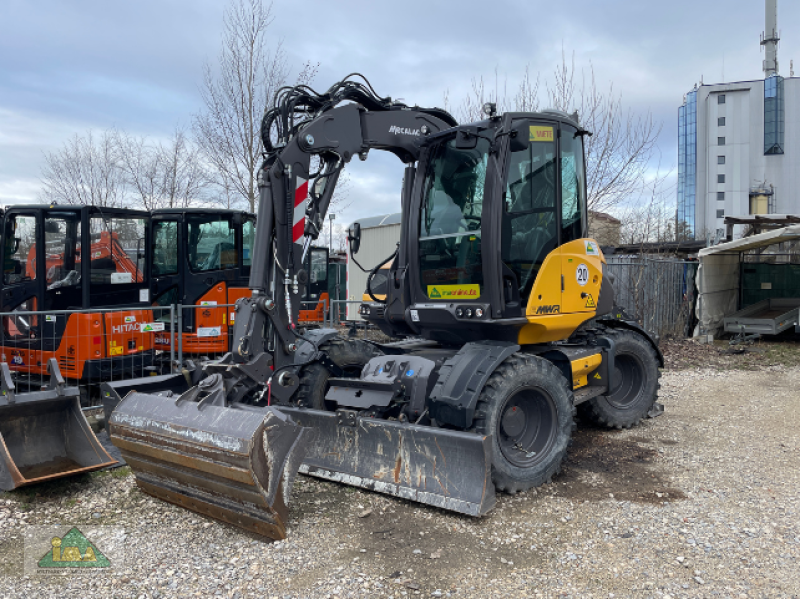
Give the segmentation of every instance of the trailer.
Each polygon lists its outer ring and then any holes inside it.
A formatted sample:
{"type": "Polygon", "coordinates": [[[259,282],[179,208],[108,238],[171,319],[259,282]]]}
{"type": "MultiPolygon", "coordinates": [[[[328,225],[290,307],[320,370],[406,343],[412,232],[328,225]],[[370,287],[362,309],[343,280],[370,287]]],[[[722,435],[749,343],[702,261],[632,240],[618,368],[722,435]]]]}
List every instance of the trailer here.
{"type": "Polygon", "coordinates": [[[800,298],[774,298],[763,300],[739,311],[732,315],[724,318],[724,331],[730,333],[776,335],[793,327],[797,330],[800,319],[800,298]]]}

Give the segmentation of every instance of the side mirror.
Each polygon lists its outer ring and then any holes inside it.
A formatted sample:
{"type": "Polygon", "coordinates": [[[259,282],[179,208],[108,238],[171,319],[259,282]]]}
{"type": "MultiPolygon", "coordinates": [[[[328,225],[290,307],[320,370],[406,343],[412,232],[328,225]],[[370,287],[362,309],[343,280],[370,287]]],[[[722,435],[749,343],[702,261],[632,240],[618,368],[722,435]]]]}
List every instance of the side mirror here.
{"type": "Polygon", "coordinates": [[[515,126],[510,133],[510,151],[515,152],[524,151],[528,149],[530,145],[529,132],[529,128],[528,123],[524,123],[515,126]]]}
{"type": "Polygon", "coordinates": [[[456,138],[456,142],[455,144],[457,149],[473,149],[477,146],[478,136],[478,127],[465,127],[457,131],[456,138]]]}
{"type": "Polygon", "coordinates": [[[360,223],[357,222],[352,224],[348,231],[348,240],[350,247],[351,254],[357,254],[360,248],[361,230],[360,223]]]}

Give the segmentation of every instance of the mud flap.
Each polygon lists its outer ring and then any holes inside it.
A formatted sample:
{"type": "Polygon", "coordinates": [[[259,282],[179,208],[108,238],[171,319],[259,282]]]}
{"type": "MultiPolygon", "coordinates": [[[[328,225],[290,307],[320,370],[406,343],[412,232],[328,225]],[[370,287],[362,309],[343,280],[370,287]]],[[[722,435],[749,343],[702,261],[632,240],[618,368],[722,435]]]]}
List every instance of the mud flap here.
{"type": "Polygon", "coordinates": [[[495,506],[495,491],[491,477],[491,437],[457,431],[385,420],[357,417],[353,411],[335,413],[306,409],[280,407],[299,425],[315,429],[317,434],[300,468],[301,473],[379,492],[471,516],[482,516],[495,506]]]}
{"type": "Polygon", "coordinates": [[[76,387],[67,387],[60,373],[56,359],[51,359],[48,364],[50,381],[47,389],[17,395],[7,363],[0,364],[0,489],[7,491],[19,487],[77,474],[98,470],[117,463],[101,445],[84,416],[80,406],[80,390],[76,387]]]}
{"type": "Polygon", "coordinates": [[[115,408],[109,420],[109,436],[133,470],[140,488],[153,496],[272,539],[284,539],[286,535],[287,508],[292,482],[304,454],[304,448],[313,432],[296,425],[275,408],[256,408],[237,404],[227,407],[184,399],[130,392],[115,408]]]}

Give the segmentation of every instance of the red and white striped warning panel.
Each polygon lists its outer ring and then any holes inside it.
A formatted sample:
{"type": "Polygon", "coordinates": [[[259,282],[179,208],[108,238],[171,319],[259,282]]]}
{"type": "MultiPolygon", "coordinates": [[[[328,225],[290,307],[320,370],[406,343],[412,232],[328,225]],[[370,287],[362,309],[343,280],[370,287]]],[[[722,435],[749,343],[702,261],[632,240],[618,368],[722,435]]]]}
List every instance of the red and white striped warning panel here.
{"type": "Polygon", "coordinates": [[[308,194],[308,180],[298,176],[296,180],[296,188],[294,202],[293,233],[293,243],[299,243],[304,233],[305,224],[306,202],[308,194]]]}

